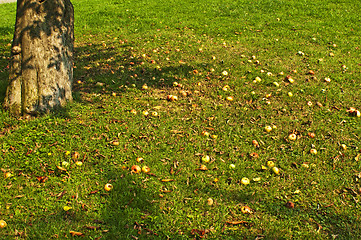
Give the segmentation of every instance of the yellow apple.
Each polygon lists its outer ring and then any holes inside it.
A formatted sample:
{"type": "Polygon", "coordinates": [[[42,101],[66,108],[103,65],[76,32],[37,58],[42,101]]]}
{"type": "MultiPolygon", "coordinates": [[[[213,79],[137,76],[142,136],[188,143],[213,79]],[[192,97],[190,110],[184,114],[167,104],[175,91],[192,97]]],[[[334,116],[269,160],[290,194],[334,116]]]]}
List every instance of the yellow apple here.
{"type": "Polygon", "coordinates": [[[2,220],[0,220],[0,228],[5,228],[7,225],[6,221],[2,220]]]}
{"type": "Polygon", "coordinates": [[[311,149],[310,152],[311,154],[316,155],[317,154],[317,150],[315,149],[311,149]]]}
{"type": "Polygon", "coordinates": [[[279,176],[280,172],[279,168],[275,167],[273,167],[272,170],[277,176],[278,174],[279,176]]]}
{"type": "Polygon", "coordinates": [[[293,133],[292,135],[291,133],[288,137],[289,140],[294,141],[297,139],[297,135],[293,133]]]}
{"type": "Polygon", "coordinates": [[[145,173],[146,173],[150,172],[150,168],[147,166],[143,166],[142,168],[142,172],[145,173]]]}
{"type": "Polygon", "coordinates": [[[241,183],[244,185],[248,185],[250,182],[250,180],[248,178],[244,177],[241,179],[241,183]]]}
{"type": "Polygon", "coordinates": [[[104,186],[105,191],[111,191],[113,188],[112,184],[108,183],[104,186]]]}
{"type": "Polygon", "coordinates": [[[272,131],[272,127],[271,126],[267,126],[264,128],[266,132],[268,132],[272,131]]]}
{"type": "Polygon", "coordinates": [[[275,167],[275,163],[272,161],[267,161],[267,165],[270,169],[271,168],[275,167]]]}
{"type": "Polygon", "coordinates": [[[201,160],[203,161],[201,162],[208,163],[210,161],[210,157],[208,155],[204,155],[206,156],[203,156],[201,160]]]}

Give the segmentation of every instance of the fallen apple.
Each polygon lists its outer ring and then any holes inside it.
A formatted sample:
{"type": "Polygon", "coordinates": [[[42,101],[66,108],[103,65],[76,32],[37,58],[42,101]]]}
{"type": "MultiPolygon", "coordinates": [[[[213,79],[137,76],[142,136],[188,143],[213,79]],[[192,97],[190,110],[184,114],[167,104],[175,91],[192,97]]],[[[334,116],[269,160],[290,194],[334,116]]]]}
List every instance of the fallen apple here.
{"type": "Polygon", "coordinates": [[[5,228],[7,225],[6,221],[2,220],[0,220],[0,228],[5,228]]]}
{"type": "Polygon", "coordinates": [[[225,98],[227,99],[225,100],[229,101],[233,101],[233,97],[231,96],[229,96],[225,98]]]}
{"type": "Polygon", "coordinates": [[[156,111],[152,112],[152,115],[153,117],[157,117],[158,116],[158,112],[154,112],[156,111]]]}
{"type": "Polygon", "coordinates": [[[82,166],[83,162],[81,161],[77,161],[74,163],[78,166],[82,166]]]}
{"type": "Polygon", "coordinates": [[[9,172],[7,172],[4,174],[5,178],[9,178],[13,175],[9,172]]]}
{"type": "Polygon", "coordinates": [[[290,201],[288,201],[285,205],[287,208],[292,209],[294,208],[294,203],[290,201]]]}
{"type": "Polygon", "coordinates": [[[177,101],[178,99],[178,97],[174,95],[167,95],[166,99],[169,101],[174,102],[172,101],[177,101]]]}
{"type": "Polygon", "coordinates": [[[137,173],[140,173],[142,171],[140,167],[137,165],[133,165],[131,168],[131,172],[139,174],[137,173]]]}
{"type": "Polygon", "coordinates": [[[316,155],[317,154],[317,150],[315,149],[311,149],[310,152],[311,154],[316,155]]]}
{"type": "Polygon", "coordinates": [[[213,139],[217,139],[218,137],[218,135],[213,135],[215,134],[211,135],[212,140],[213,139]]]}
{"type": "Polygon", "coordinates": [[[212,206],[214,202],[212,198],[208,198],[207,201],[207,205],[212,206]]]}
{"type": "Polygon", "coordinates": [[[241,184],[246,185],[247,185],[251,182],[250,181],[247,177],[243,177],[241,180],[241,184]]]}
{"type": "Polygon", "coordinates": [[[316,133],[310,132],[309,131],[308,136],[311,138],[315,138],[316,135],[314,134],[316,133]]]}
{"type": "Polygon", "coordinates": [[[273,82],[273,85],[277,87],[279,87],[279,83],[277,82],[273,82]]]}
{"type": "Polygon", "coordinates": [[[242,206],[241,208],[241,212],[244,214],[252,214],[253,212],[251,208],[247,206],[242,206]]]}
{"type": "Polygon", "coordinates": [[[267,161],[267,165],[270,169],[271,168],[275,167],[275,163],[274,162],[270,160],[271,161],[267,161]]]}
{"type": "Polygon", "coordinates": [[[106,185],[105,183],[104,190],[107,191],[111,191],[113,189],[113,185],[109,183],[107,183],[106,185]]]}
{"type": "Polygon", "coordinates": [[[141,157],[137,157],[136,160],[138,162],[143,162],[144,160],[145,159],[141,157]]]}
{"type": "Polygon", "coordinates": [[[279,176],[280,172],[279,168],[275,167],[273,167],[272,170],[277,176],[278,174],[279,176]]]}
{"type": "Polygon", "coordinates": [[[72,207],[66,206],[64,206],[63,209],[64,211],[68,211],[72,209],[72,207]]]}
{"type": "Polygon", "coordinates": [[[202,156],[201,160],[203,161],[201,162],[208,163],[210,161],[210,157],[208,155],[204,155],[205,156],[202,156]]]}
{"type": "Polygon", "coordinates": [[[222,89],[224,91],[229,91],[230,88],[229,85],[225,85],[222,89]]]}
{"type": "Polygon", "coordinates": [[[253,82],[255,83],[260,82],[263,80],[261,78],[257,76],[254,80],[253,82]]]}
{"type": "Polygon", "coordinates": [[[293,133],[292,135],[291,133],[288,137],[289,140],[294,141],[297,139],[297,135],[293,133]]]}
{"type": "Polygon", "coordinates": [[[145,173],[146,173],[150,172],[150,168],[147,166],[143,166],[142,168],[142,172],[145,173]]]}
{"type": "Polygon", "coordinates": [[[232,170],[236,168],[235,164],[230,164],[229,167],[229,169],[233,169],[232,170]]]}
{"type": "Polygon", "coordinates": [[[209,137],[208,136],[211,134],[207,131],[202,131],[201,135],[209,137]]]}
{"type": "Polygon", "coordinates": [[[267,126],[264,128],[266,132],[268,132],[272,131],[272,127],[271,126],[267,126]]]}
{"type": "Polygon", "coordinates": [[[135,115],[137,114],[137,111],[134,109],[133,109],[129,112],[135,115]]]}

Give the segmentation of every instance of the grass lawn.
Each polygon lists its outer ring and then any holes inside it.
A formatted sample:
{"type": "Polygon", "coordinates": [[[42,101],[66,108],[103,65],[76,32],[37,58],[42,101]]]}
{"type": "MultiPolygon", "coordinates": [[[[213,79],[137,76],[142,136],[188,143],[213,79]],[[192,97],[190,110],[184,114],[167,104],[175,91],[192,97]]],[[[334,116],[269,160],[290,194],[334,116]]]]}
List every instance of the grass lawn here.
{"type": "MultiPolygon", "coordinates": [[[[0,108],[0,219],[8,224],[0,230],[0,239],[77,239],[81,235],[89,239],[361,239],[361,117],[356,117],[361,109],[361,45],[360,4],[354,1],[314,0],[259,0],[255,1],[235,0],[140,0],[74,0],[75,16],[75,37],[74,102],[58,112],[38,117],[13,118],[0,108]],[[150,168],[149,172],[136,173],[135,165],[150,168]]],[[[5,94],[16,3],[0,5],[0,98],[2,102],[5,94]]]]}

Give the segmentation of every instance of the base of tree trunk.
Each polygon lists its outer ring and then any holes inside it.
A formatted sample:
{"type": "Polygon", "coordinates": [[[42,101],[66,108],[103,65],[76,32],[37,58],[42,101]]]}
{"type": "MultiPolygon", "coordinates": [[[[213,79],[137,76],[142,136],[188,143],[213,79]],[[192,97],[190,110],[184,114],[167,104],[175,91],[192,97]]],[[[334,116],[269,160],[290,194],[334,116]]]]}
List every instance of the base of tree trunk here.
{"type": "Polygon", "coordinates": [[[15,29],[12,47],[10,67],[9,82],[4,102],[4,108],[14,115],[29,114],[36,114],[49,111],[55,108],[64,106],[68,101],[72,101],[73,63],[74,21],[74,14],[73,7],[70,0],[17,0],[17,11],[15,29]]]}

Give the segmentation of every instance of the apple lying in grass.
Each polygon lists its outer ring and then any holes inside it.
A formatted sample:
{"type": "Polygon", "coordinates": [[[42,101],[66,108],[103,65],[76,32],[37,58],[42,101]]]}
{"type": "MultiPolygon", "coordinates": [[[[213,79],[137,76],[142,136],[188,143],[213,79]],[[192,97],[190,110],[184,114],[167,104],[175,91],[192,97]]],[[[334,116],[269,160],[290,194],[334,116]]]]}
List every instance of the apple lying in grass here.
{"type": "Polygon", "coordinates": [[[207,136],[210,136],[210,133],[207,131],[202,131],[201,135],[209,137],[207,136]]]}
{"type": "Polygon", "coordinates": [[[80,167],[81,166],[83,165],[83,162],[81,161],[76,161],[75,164],[80,167]]]}
{"type": "Polygon", "coordinates": [[[278,174],[279,176],[280,172],[279,168],[275,167],[273,167],[272,170],[277,176],[278,174]]]}
{"type": "Polygon", "coordinates": [[[178,97],[174,95],[167,95],[166,99],[169,101],[174,102],[172,101],[177,101],[178,99],[178,97]]]}
{"type": "Polygon", "coordinates": [[[272,131],[272,127],[271,126],[267,126],[264,128],[266,132],[271,132],[272,131]]]}
{"type": "Polygon", "coordinates": [[[317,154],[317,150],[315,149],[311,149],[310,152],[311,154],[316,155],[317,154]]]}
{"type": "Polygon", "coordinates": [[[113,188],[112,184],[108,183],[104,186],[105,191],[111,191],[113,188]]]}
{"type": "Polygon", "coordinates": [[[205,156],[202,156],[201,160],[203,161],[201,162],[208,163],[210,161],[210,157],[208,155],[204,155],[205,156]]]}
{"type": "Polygon", "coordinates": [[[272,161],[267,161],[267,165],[270,169],[271,168],[275,167],[275,163],[272,161]]]}
{"type": "Polygon", "coordinates": [[[246,185],[247,185],[251,182],[250,181],[247,177],[243,177],[241,180],[241,184],[246,185]]]}
{"type": "Polygon", "coordinates": [[[142,171],[140,167],[138,165],[134,165],[131,167],[131,171],[134,173],[138,173],[137,174],[141,172],[142,171]]]}
{"type": "Polygon", "coordinates": [[[297,135],[293,133],[292,135],[291,133],[288,137],[289,140],[294,141],[297,139],[297,135]]]}
{"type": "Polygon", "coordinates": [[[6,221],[2,220],[0,220],[0,228],[5,228],[7,225],[6,221]]]}
{"type": "Polygon", "coordinates": [[[207,201],[207,205],[212,206],[214,202],[212,198],[208,198],[207,201]]]}
{"type": "Polygon", "coordinates": [[[150,168],[147,166],[143,166],[142,169],[141,169],[143,173],[149,173],[150,172],[150,168]]]}

